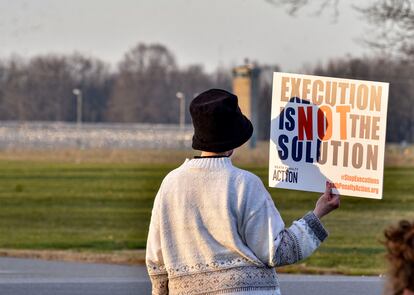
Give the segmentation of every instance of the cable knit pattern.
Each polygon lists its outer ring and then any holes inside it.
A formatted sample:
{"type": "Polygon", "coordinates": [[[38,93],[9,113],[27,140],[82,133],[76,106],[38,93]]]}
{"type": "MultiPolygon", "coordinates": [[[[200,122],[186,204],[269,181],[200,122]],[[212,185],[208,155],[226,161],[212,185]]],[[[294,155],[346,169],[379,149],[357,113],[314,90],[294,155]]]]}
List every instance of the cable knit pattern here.
{"type": "Polygon", "coordinates": [[[271,198],[260,179],[252,173],[237,168],[232,165],[230,158],[202,158],[189,160],[168,174],[163,181],[154,202],[148,236],[146,258],[147,268],[152,282],[153,294],[280,294],[280,290],[275,267],[294,263],[309,256],[321,243],[326,238],[327,233],[317,217],[312,213],[308,213],[305,217],[294,222],[289,228],[285,228],[284,223],[271,198]]]}

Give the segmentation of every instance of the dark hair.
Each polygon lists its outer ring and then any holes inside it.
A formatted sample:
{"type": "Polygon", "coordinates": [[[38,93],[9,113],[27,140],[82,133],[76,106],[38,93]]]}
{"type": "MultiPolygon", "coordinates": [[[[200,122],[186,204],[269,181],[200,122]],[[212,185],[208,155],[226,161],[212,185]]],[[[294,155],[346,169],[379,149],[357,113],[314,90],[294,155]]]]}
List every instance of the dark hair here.
{"type": "Polygon", "coordinates": [[[414,222],[410,222],[406,220],[401,220],[397,226],[391,226],[384,231],[385,239],[384,244],[386,247],[387,252],[386,257],[389,263],[389,284],[390,294],[397,295],[403,294],[405,288],[411,291],[414,291],[414,222]]]}

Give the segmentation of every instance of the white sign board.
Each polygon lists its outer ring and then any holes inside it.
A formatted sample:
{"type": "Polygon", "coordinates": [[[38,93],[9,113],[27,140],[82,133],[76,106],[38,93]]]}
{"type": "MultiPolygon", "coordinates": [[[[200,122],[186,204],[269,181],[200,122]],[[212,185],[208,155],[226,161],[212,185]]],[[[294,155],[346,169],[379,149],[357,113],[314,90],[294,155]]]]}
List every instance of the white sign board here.
{"type": "Polygon", "coordinates": [[[324,192],[326,181],[331,185],[333,193],[344,195],[380,199],[383,193],[383,178],[388,92],[389,84],[387,83],[284,73],[274,73],[273,82],[269,163],[269,186],[281,188],[317,192],[324,192]]]}

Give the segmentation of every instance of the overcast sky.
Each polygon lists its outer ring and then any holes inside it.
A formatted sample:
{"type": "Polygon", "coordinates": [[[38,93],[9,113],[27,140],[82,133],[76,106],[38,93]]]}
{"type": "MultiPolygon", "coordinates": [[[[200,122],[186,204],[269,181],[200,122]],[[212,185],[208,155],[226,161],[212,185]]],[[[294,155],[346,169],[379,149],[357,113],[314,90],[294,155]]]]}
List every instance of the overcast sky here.
{"type": "Polygon", "coordinates": [[[362,38],[368,27],[359,14],[351,8],[351,4],[359,1],[340,1],[340,16],[335,23],[332,10],[325,11],[322,16],[311,16],[317,7],[309,7],[299,13],[297,17],[290,17],[283,8],[274,6],[263,0],[86,0],[0,0],[0,57],[7,57],[14,52],[27,57],[42,53],[70,53],[76,51],[101,58],[115,65],[127,50],[139,42],[151,43],[155,42],[164,44],[174,53],[179,65],[198,63],[204,64],[207,70],[213,70],[220,64],[225,66],[241,64],[246,56],[261,63],[278,64],[286,71],[294,71],[299,69],[305,64],[314,64],[318,62],[325,62],[330,58],[348,55],[360,56],[368,52],[356,39],[362,38]]]}

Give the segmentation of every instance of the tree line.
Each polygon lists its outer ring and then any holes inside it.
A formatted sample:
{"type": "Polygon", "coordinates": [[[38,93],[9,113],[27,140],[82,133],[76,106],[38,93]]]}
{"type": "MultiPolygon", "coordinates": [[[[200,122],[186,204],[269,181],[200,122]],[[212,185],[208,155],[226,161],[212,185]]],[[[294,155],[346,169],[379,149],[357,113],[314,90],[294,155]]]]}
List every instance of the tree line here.
{"type": "MultiPolygon", "coordinates": [[[[33,121],[76,121],[76,100],[72,89],[81,89],[83,96],[82,120],[88,122],[125,122],[177,124],[179,119],[179,101],[175,95],[179,91],[186,96],[186,123],[192,123],[187,110],[190,102],[195,95],[209,88],[220,88],[232,91],[232,72],[230,68],[220,68],[212,73],[207,73],[202,66],[197,64],[184,67],[178,65],[173,53],[163,45],[140,43],[126,53],[116,68],[112,70],[109,64],[97,58],[83,55],[78,53],[70,55],[44,55],[31,58],[12,57],[0,61],[0,120],[33,121]]],[[[414,62],[406,57],[388,58],[378,57],[362,58],[348,57],[334,60],[302,70],[301,73],[338,77],[390,82],[390,94],[388,110],[387,140],[393,142],[414,141],[414,62]]],[[[270,131],[270,117],[272,72],[280,69],[276,66],[268,65],[259,65],[262,69],[258,101],[259,123],[257,127],[259,139],[267,139],[270,131]]]]}
{"type": "Polygon", "coordinates": [[[165,46],[157,44],[146,45],[141,43],[127,52],[114,71],[109,64],[97,58],[83,55],[78,53],[70,55],[42,55],[27,59],[15,56],[8,59],[0,60],[0,120],[35,121],[76,121],[76,100],[72,90],[81,89],[83,96],[83,104],[82,117],[85,122],[136,122],[159,123],[176,123],[178,119],[179,105],[176,95],[178,91],[183,92],[187,99],[187,106],[194,95],[208,88],[217,87],[231,90],[231,72],[220,68],[213,73],[206,73],[201,65],[191,65],[184,68],[178,66],[174,56],[165,46]]]}

